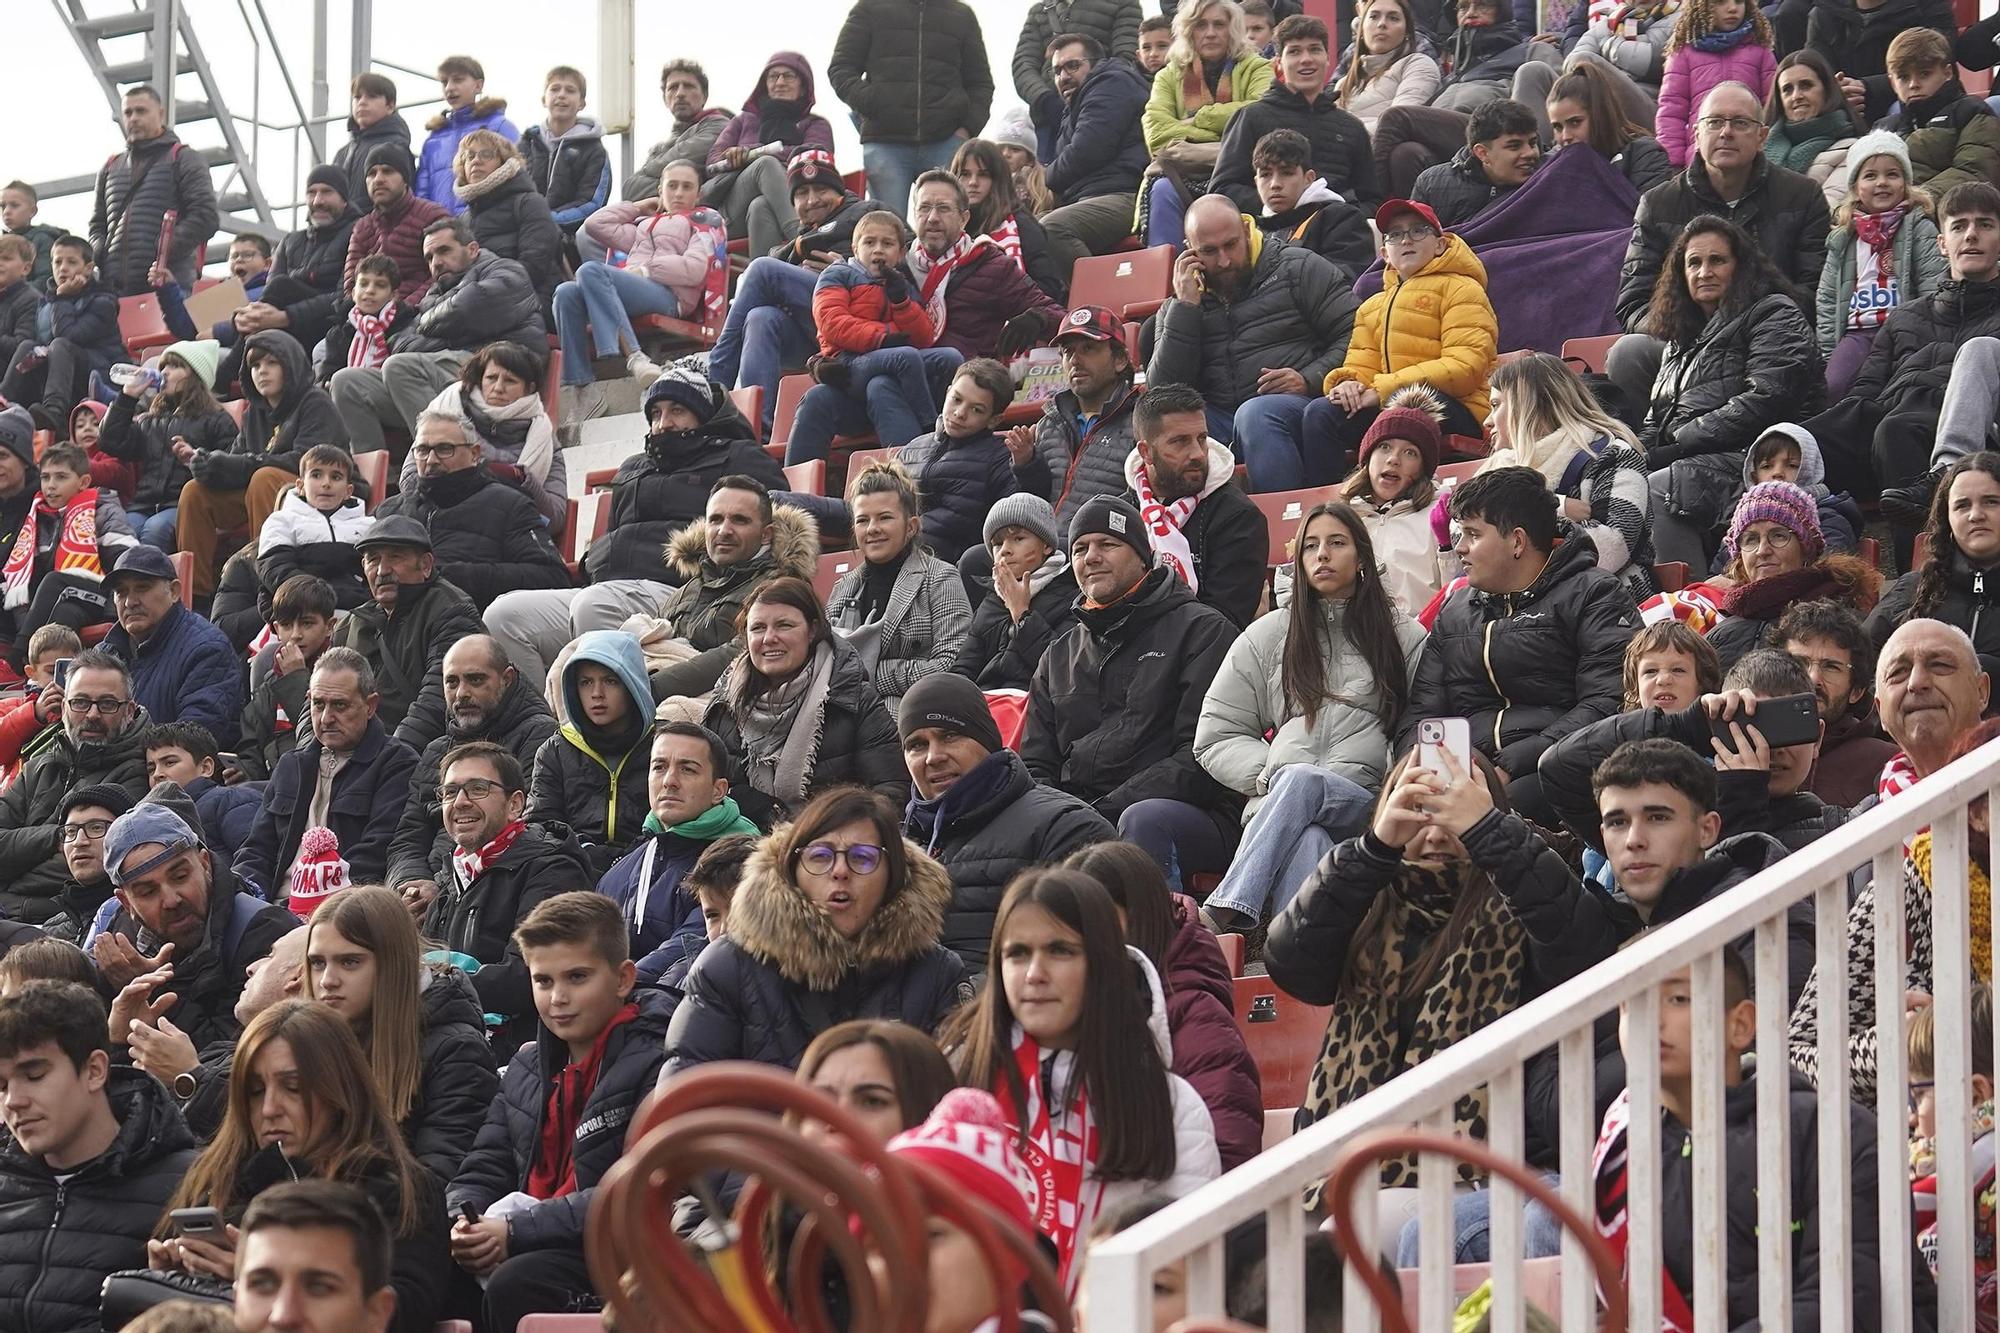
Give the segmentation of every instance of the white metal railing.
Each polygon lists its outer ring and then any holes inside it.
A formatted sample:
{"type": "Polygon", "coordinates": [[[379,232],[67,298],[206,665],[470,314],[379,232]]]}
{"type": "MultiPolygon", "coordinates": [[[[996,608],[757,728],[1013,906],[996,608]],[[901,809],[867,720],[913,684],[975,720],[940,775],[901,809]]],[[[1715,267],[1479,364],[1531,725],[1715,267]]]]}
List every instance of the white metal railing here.
{"type": "MultiPolygon", "coordinates": [[[[1625,1005],[1636,1031],[1655,1028],[1658,984],[1681,969],[1691,969],[1696,1116],[1707,1125],[1723,1119],[1723,1013],[1719,949],[1753,935],[1760,1147],[1756,1180],[1761,1327],[1792,1327],[1787,909],[1810,898],[1816,913],[1818,1088],[1819,1329],[1854,1328],[1846,928],[1849,872],[1874,863],[1875,943],[1880,1329],[1908,1330],[1915,1254],[1911,1236],[1905,1020],[1904,841],[1927,824],[1933,829],[1935,1062],[1939,1236],[1939,1329],[1973,1328],[1969,995],[1968,803],[2000,794],[2000,745],[1988,745],[1385,1085],[1150,1218],[1091,1247],[1084,1282],[1092,1327],[1150,1328],[1151,1274],[1186,1259],[1190,1316],[1223,1313],[1223,1237],[1260,1213],[1268,1222],[1269,1329],[1297,1333],[1304,1327],[1302,1191],[1326,1176],[1344,1146],[1366,1131],[1417,1126],[1450,1132],[1455,1099],[1484,1084],[1489,1090],[1488,1145],[1510,1160],[1523,1157],[1523,1062],[1553,1045],[1561,1053],[1559,1150],[1562,1197],[1592,1217],[1590,1160],[1598,1132],[1593,1093],[1594,1023],[1625,1005]]],[[[1660,1119],[1658,1046],[1637,1042],[1630,1062],[1630,1272],[1660,1271],[1660,1119]]],[[[1725,1329],[1726,1197],[1754,1183],[1725,1178],[1723,1134],[1694,1135],[1695,1314],[1699,1333],[1725,1329]]],[[[1421,1328],[1449,1328],[1453,1172],[1429,1156],[1420,1164],[1421,1328]]],[[[1503,1333],[1521,1330],[1522,1225],[1518,1191],[1498,1183],[1492,1207],[1493,1327],[1503,1333]]],[[[1595,1327],[1593,1282],[1578,1243],[1567,1238],[1563,1255],[1561,1310],[1549,1312],[1566,1331],[1595,1327]]],[[[1659,1329],[1660,1284],[1631,1282],[1631,1329],[1659,1329]]],[[[1344,1303],[1346,1329],[1375,1333],[1377,1314],[1350,1269],[1344,1303]]],[[[1359,1252],[1370,1252],[1375,1174],[1366,1172],[1357,1203],[1359,1252]]],[[[2000,913],[1995,914],[1995,957],[2000,957],[2000,913]]]]}

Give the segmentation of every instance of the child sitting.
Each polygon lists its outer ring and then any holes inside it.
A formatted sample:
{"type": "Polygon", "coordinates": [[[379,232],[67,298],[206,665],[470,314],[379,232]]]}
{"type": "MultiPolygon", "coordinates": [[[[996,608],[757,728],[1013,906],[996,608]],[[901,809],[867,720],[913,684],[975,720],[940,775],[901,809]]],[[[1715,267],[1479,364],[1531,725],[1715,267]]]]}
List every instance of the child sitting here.
{"type": "Polygon", "coordinates": [[[93,398],[85,398],[71,411],[69,423],[71,441],[85,449],[91,465],[91,477],[94,485],[115,490],[130,519],[132,498],[138,478],[138,469],[128,462],[115,458],[100,449],[102,426],[108,412],[108,405],[93,398]]]}
{"type": "MultiPolygon", "coordinates": [[[[1817,292],[1816,334],[1820,353],[1827,366],[1828,402],[1845,398],[1881,326],[1894,308],[1931,295],[1950,275],[1940,246],[1932,193],[1912,190],[1912,160],[1904,141],[1891,132],[1877,130],[1857,140],[1847,154],[1848,182],[1845,198],[1836,212],[1817,292]]],[[[1996,134],[2000,134],[2000,122],[1988,115],[1996,134]]]]}
{"type": "MultiPolygon", "coordinates": [[[[513,1328],[529,1313],[568,1311],[594,1295],[584,1253],[584,1227],[596,1184],[622,1153],[626,1129],[642,1100],[652,1092],[662,1060],[671,1001],[658,990],[636,987],[627,926],[617,905],[605,895],[580,890],[556,895],[537,905],[512,933],[532,983],[538,1018],[535,1039],[514,1053],[475,1144],[446,1191],[452,1258],[468,1273],[483,1280],[482,1327],[513,1328]]],[[[453,1312],[477,1316],[477,1307],[453,1312]]]]}
{"type": "Polygon", "coordinates": [[[61,623],[48,623],[26,638],[25,668],[27,691],[25,697],[0,702],[0,789],[7,787],[27,761],[62,733],[62,691],[53,684],[55,662],[82,652],[82,640],[75,630],[61,623]]]}
{"type": "MultiPolygon", "coordinates": [[[[974,610],[964,644],[951,670],[972,679],[985,691],[1027,691],[1036,668],[1050,645],[1073,624],[1078,589],[1051,504],[1040,496],[1023,491],[988,508],[982,534],[993,561],[992,587],[974,610]]],[[[1016,704],[1012,736],[1019,739],[1021,703],[1016,704]]]]}
{"type": "MultiPolygon", "coordinates": [[[[1009,449],[991,427],[1012,400],[1013,384],[1007,368],[991,358],[977,358],[957,368],[934,431],[919,436],[903,447],[896,460],[916,479],[922,505],[922,537],[939,559],[955,563],[966,549],[979,543],[983,519],[995,502],[1022,489],[1009,449]]],[[[1040,464],[1039,455],[1030,464],[1040,464]]]]}
{"type": "Polygon", "coordinates": [[[27,238],[10,234],[0,235],[0,358],[9,363],[20,346],[34,343],[40,300],[29,277],[35,258],[35,249],[27,238]]]}
{"type": "Polygon", "coordinates": [[[1267,132],[1254,146],[1252,157],[1255,187],[1264,212],[1256,221],[1261,231],[1320,254],[1340,271],[1344,282],[1350,282],[1374,262],[1374,242],[1365,214],[1335,193],[1310,165],[1311,149],[1306,136],[1296,130],[1280,129],[1267,132]]]}
{"type": "Polygon", "coordinates": [[[1359,307],[1344,364],[1326,374],[1323,397],[1306,407],[1302,431],[1303,458],[1280,436],[1246,443],[1251,491],[1262,492],[1328,484],[1353,466],[1358,444],[1390,394],[1403,387],[1424,383],[1436,393],[1442,410],[1441,434],[1481,435],[1489,408],[1487,383],[1497,352],[1497,319],[1487,295],[1485,267],[1467,244],[1442,228],[1430,207],[1407,200],[1389,200],[1375,214],[1383,238],[1384,288],[1359,307]],[[1387,328],[1389,311],[1402,297],[1392,339],[1387,328]]]}
{"type": "Polygon", "coordinates": [[[1433,480],[1442,445],[1437,419],[1431,409],[1437,397],[1420,386],[1393,392],[1385,409],[1375,417],[1361,441],[1357,465],[1337,492],[1361,518],[1373,544],[1387,590],[1399,609],[1414,617],[1440,590],[1449,576],[1448,560],[1432,527],[1431,509],[1438,492],[1433,480]]]}
{"type": "Polygon", "coordinates": [[[257,551],[259,607],[267,624],[272,621],[275,592],[294,575],[307,572],[328,582],[339,610],[350,610],[371,600],[355,545],[373,526],[362,500],[354,494],[354,461],[342,447],[322,444],[308,449],[301,459],[299,483],[283,492],[279,504],[259,532],[257,551]]]}
{"type": "MultiPolygon", "coordinates": [[[[1815,437],[1802,426],[1782,422],[1767,429],[1746,453],[1743,478],[1744,490],[1764,482],[1783,481],[1796,485],[1815,499],[1818,518],[1828,553],[1854,553],[1860,549],[1859,541],[1865,522],[1858,503],[1848,493],[1832,493],[1825,483],[1825,464],[1815,437]]],[[[1719,549],[1710,572],[1719,572],[1725,562],[1719,549]]]]}
{"type": "Polygon", "coordinates": [[[402,277],[394,259],[385,254],[375,254],[361,260],[353,276],[349,296],[334,306],[335,321],[320,347],[317,380],[324,387],[338,370],[349,368],[379,369],[387,359],[390,342],[416,317],[416,305],[394,299],[402,277]]]}
{"type": "MultiPolygon", "coordinates": [[[[1901,107],[1876,127],[1903,137],[1908,147],[1912,183],[1937,201],[1955,184],[2000,181],[2000,120],[1984,100],[1967,94],[1957,75],[1951,39],[1931,28],[1914,26],[1903,29],[1890,44],[1884,60],[1890,82],[1901,107]]],[[[1859,162],[1860,142],[1849,153],[1849,162],[1859,162]]]]}
{"type": "Polygon", "coordinates": [[[693,940],[680,935],[638,963],[638,978],[641,984],[660,987],[677,999],[684,991],[687,974],[706,945],[726,935],[728,915],[746,862],[759,843],[759,836],[733,833],[709,843],[683,878],[681,888],[691,891],[698,907],[702,930],[693,940]],[[668,956],[677,946],[680,957],[668,956]]]}
{"type": "Polygon", "coordinates": [[[1718,655],[1707,639],[1684,623],[1671,619],[1645,625],[1627,644],[1623,668],[1623,711],[1657,708],[1668,713],[1690,708],[1700,696],[1718,692],[1722,686],[1722,669],[1718,655]]]}
{"type": "Polygon", "coordinates": [[[74,404],[88,396],[92,372],[104,372],[127,356],[119,329],[120,302],[115,292],[96,276],[93,247],[86,238],[64,235],[52,247],[53,271],[38,309],[34,339],[17,348],[0,383],[0,398],[28,408],[34,416],[36,428],[62,433],[74,404]]]}
{"type": "MultiPolygon", "coordinates": [[[[486,345],[465,364],[458,383],[445,387],[429,405],[429,410],[446,413],[466,421],[480,446],[482,460],[492,474],[520,488],[543,515],[553,536],[559,537],[567,520],[568,500],[563,453],[556,446],[556,430],[541,396],[543,366],[533,353],[516,343],[501,341],[486,345]]],[[[404,461],[399,488],[412,490],[419,479],[414,451],[404,461]]]]}
{"type": "Polygon", "coordinates": [[[261,792],[254,787],[221,785],[219,751],[211,733],[198,723],[154,724],[141,739],[148,781],[156,787],[163,782],[175,783],[193,802],[204,844],[216,852],[232,857],[248,838],[261,803],[261,792]]]}
{"type": "MultiPolygon", "coordinates": [[[[1986,984],[1973,983],[1970,999],[1972,1142],[1971,1172],[1974,1207],[1973,1250],[1977,1333],[1993,1333],[2000,1323],[1996,1315],[1996,1296],[2000,1296],[2000,1273],[1995,1260],[1995,1165],[1992,990],[1986,984]]],[[[1923,1005],[1910,1018],[1907,1038],[1912,1135],[1909,1147],[1910,1170],[1914,1183],[1918,1248],[1935,1278],[1939,1261],[1938,1223],[1935,1219],[1938,1183],[1936,1164],[1936,1030],[1934,1005],[1923,1005]]]]}
{"type": "Polygon", "coordinates": [[[112,620],[112,605],[103,578],[124,550],[138,543],[115,495],[90,485],[88,456],[77,445],[67,443],[49,446],[40,463],[41,486],[0,570],[0,606],[13,615],[16,631],[8,661],[19,670],[27,643],[42,624],[59,623],[75,629],[112,620]]]}
{"type": "Polygon", "coordinates": [[[143,410],[140,405],[149,385],[144,378],[125,385],[104,416],[100,444],[104,453],[135,468],[132,516],[144,520],[138,527],[138,540],[170,553],[175,550],[180,491],[193,477],[183,455],[188,451],[229,449],[239,434],[237,423],[212,395],[220,348],[212,342],[177,342],[164,349],[155,368],[162,381],[143,410]]]}
{"type": "Polygon", "coordinates": [[[903,221],[891,212],[866,213],[854,226],[852,257],[826,267],[816,283],[812,304],[820,352],[809,364],[817,383],[802,399],[785,460],[789,465],[825,457],[835,434],[873,431],[884,446],[901,446],[919,434],[938,412],[930,375],[954,369],[962,358],[954,349],[933,347],[936,331],[931,314],[904,266],[905,245],[903,221]]]}
{"type": "Polygon", "coordinates": [[[1685,0],[1667,46],[1655,124],[1656,136],[1676,170],[1686,167],[1694,151],[1695,123],[1707,95],[1723,82],[1737,82],[1747,87],[1760,102],[1770,94],[1776,73],[1773,27],[1758,6],[1747,0],[1685,0]]]}
{"type": "Polygon", "coordinates": [[[227,782],[268,780],[279,759],[294,747],[296,726],[304,717],[311,669],[331,640],[337,603],[334,588],[325,580],[310,574],[294,574],[279,585],[272,597],[270,619],[279,643],[269,674],[254,687],[242,715],[236,770],[223,776],[227,782]]]}
{"type": "Polygon", "coordinates": [[[39,205],[38,195],[32,186],[16,179],[0,189],[0,222],[4,222],[5,234],[18,236],[30,242],[33,253],[29,280],[38,286],[46,282],[52,272],[52,248],[55,241],[66,234],[62,228],[34,221],[39,205]]]}

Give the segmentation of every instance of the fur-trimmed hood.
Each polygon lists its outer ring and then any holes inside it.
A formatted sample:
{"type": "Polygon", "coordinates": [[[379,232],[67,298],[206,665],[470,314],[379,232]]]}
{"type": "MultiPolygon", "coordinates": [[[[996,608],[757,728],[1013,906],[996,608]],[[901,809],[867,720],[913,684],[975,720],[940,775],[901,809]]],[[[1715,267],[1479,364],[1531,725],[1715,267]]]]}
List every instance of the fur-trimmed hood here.
{"type": "MultiPolygon", "coordinates": [[[[465,119],[472,120],[483,119],[496,115],[505,115],[508,104],[505,98],[481,97],[463,113],[465,119]]],[[[449,107],[425,121],[426,130],[434,132],[444,128],[451,122],[454,112],[449,107]]]]}
{"type": "Polygon", "coordinates": [[[728,937],[741,950],[777,969],[787,981],[821,992],[834,990],[853,972],[900,966],[924,955],[940,943],[953,888],[946,869],[907,839],[904,845],[909,864],[908,884],[885,900],[855,940],[842,937],[825,914],[785,877],[774,852],[788,826],[781,825],[758,845],[746,863],[730,912],[728,937]]]}
{"type": "MultiPolygon", "coordinates": [[[[820,549],[819,536],[815,520],[803,510],[779,503],[776,507],[766,550],[779,575],[799,577],[810,581],[816,573],[820,549]]],[[[695,520],[670,537],[665,549],[664,563],[680,575],[683,582],[702,575],[705,561],[705,524],[695,520]]]]}

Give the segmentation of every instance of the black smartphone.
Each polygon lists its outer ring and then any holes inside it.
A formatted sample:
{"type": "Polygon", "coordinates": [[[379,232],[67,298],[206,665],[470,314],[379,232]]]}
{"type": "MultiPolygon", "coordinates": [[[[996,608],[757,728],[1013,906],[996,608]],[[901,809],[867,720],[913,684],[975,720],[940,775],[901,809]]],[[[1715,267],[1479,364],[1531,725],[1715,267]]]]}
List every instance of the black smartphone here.
{"type": "Polygon", "coordinates": [[[171,1210],[169,1217],[176,1231],[182,1237],[207,1238],[223,1234],[224,1223],[220,1212],[212,1207],[193,1207],[171,1210]]]}
{"type": "Polygon", "coordinates": [[[73,660],[69,658],[62,658],[55,662],[52,669],[52,681],[59,688],[66,687],[66,678],[73,660]]]}
{"type": "MultiPolygon", "coordinates": [[[[1769,747],[1773,749],[1810,743],[1820,738],[1820,723],[1815,695],[1807,693],[1758,700],[1755,715],[1734,719],[1758,730],[1769,747]]],[[[1731,741],[1730,721],[1710,719],[1710,734],[1727,744],[1731,741]]]]}
{"type": "Polygon", "coordinates": [[[462,1219],[467,1225],[476,1224],[480,1219],[479,1210],[468,1201],[460,1205],[459,1212],[462,1219]]]}

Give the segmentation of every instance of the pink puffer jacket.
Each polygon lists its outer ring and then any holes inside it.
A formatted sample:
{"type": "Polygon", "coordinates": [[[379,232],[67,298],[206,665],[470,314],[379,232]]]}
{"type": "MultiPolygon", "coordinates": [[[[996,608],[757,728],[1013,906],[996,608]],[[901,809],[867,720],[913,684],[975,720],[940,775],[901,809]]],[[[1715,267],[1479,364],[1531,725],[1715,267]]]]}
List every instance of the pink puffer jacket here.
{"type": "Polygon", "coordinates": [[[678,299],[683,318],[695,311],[711,255],[711,242],[697,234],[687,214],[644,213],[642,203],[613,202],[593,213],[584,224],[586,233],[610,251],[626,253],[626,270],[644,275],[672,290],[678,299]]]}
{"type": "Polygon", "coordinates": [[[1776,62],[1772,49],[1757,42],[1753,33],[1726,51],[1708,52],[1687,45],[1667,57],[1656,114],[1656,135],[1677,170],[1686,166],[1693,150],[1694,120],[1704,99],[1716,86],[1733,80],[1749,87],[1760,103],[1767,99],[1774,83],[1776,62]]]}

